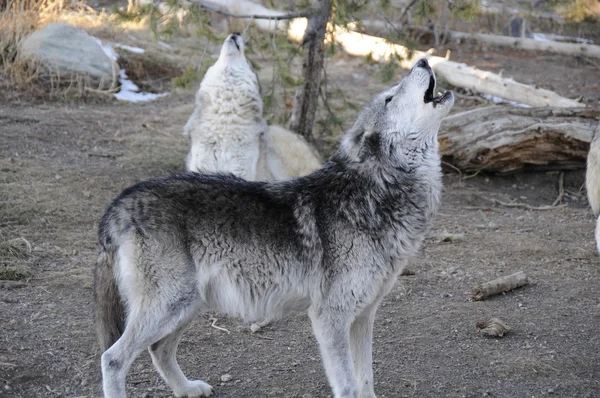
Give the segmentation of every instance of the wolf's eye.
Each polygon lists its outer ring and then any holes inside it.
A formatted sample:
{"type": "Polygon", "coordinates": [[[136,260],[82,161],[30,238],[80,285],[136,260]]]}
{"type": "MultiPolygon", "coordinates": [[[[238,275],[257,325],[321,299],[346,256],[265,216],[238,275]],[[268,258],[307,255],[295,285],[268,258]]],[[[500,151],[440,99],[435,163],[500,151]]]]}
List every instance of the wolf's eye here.
{"type": "Polygon", "coordinates": [[[387,106],[387,105],[393,98],[393,96],[390,96],[386,98],[385,101],[385,106],[387,106]]]}

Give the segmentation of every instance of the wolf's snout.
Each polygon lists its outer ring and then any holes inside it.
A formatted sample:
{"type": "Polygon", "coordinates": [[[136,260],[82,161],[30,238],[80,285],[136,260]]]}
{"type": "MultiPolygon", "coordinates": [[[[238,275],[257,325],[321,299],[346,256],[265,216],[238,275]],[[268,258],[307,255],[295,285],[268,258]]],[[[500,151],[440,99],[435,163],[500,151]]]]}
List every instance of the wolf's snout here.
{"type": "Polygon", "coordinates": [[[427,59],[423,58],[417,62],[415,66],[417,67],[421,67],[428,68],[429,66],[427,59]]]}
{"type": "Polygon", "coordinates": [[[241,51],[240,46],[240,44],[243,44],[243,39],[242,41],[240,33],[236,32],[234,32],[229,36],[227,40],[232,42],[234,44],[238,51],[241,51]]]}

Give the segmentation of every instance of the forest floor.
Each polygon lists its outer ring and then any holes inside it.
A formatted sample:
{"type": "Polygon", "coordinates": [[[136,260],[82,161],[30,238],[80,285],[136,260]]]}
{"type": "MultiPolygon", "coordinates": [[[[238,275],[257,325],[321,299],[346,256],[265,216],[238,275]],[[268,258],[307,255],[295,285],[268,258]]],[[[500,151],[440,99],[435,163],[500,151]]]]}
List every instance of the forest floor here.
{"type": "MultiPolygon", "coordinates": [[[[379,397],[600,397],[600,268],[593,237],[594,221],[585,199],[582,171],[565,173],[565,206],[544,212],[494,205],[489,199],[514,200],[535,206],[551,204],[558,195],[558,172],[466,176],[447,173],[441,211],[419,257],[408,265],[415,275],[402,277],[378,310],[374,336],[375,389],[379,397]],[[471,302],[470,292],[473,285],[523,270],[532,281],[527,287],[480,302],[471,302]],[[475,327],[477,321],[493,317],[502,318],[513,330],[501,339],[484,338],[475,327]],[[448,242],[443,239],[448,233],[460,238],[448,242]]],[[[43,101],[21,93],[3,93],[0,105],[0,241],[23,238],[32,246],[26,264],[32,276],[18,283],[0,281],[0,397],[60,397],[101,395],[100,354],[93,329],[92,268],[95,262],[97,223],[109,203],[124,188],[142,180],[183,170],[189,142],[182,129],[193,108],[194,92],[186,90],[149,103],[43,101]]],[[[185,334],[179,350],[179,361],[190,378],[203,378],[215,387],[215,397],[328,397],[330,392],[307,316],[301,314],[272,324],[254,335],[238,321],[215,314],[202,315],[185,334]],[[212,316],[230,333],[210,327],[212,316]],[[231,374],[231,381],[221,383],[222,374],[231,374]]],[[[600,99],[600,67],[586,59],[464,45],[453,49],[452,59],[511,76],[519,81],[550,89],[570,98],[583,97],[585,103],[597,106],[600,99]]],[[[328,61],[328,75],[360,108],[385,85],[377,79],[376,65],[338,54],[328,61]]],[[[165,397],[171,394],[152,366],[147,352],[132,365],[127,384],[131,396],[165,397]]],[[[330,155],[342,132],[320,129],[318,135],[324,155],[330,155]]],[[[357,112],[346,108],[342,112],[343,128],[351,127],[357,112]]],[[[482,104],[460,99],[454,113],[482,104]]],[[[398,70],[398,79],[406,72],[398,70]]]]}

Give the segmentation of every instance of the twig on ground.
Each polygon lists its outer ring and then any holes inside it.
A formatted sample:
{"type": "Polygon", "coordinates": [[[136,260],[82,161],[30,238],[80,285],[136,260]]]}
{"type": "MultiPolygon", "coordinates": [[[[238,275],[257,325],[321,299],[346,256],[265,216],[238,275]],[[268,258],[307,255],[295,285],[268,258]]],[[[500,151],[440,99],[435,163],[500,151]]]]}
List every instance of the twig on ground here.
{"type": "Polygon", "coordinates": [[[559,176],[558,185],[559,194],[555,201],[553,202],[552,206],[555,206],[559,204],[562,200],[564,196],[565,191],[564,188],[564,172],[560,172],[559,176]]]}
{"type": "Polygon", "coordinates": [[[262,335],[257,333],[253,333],[253,336],[258,337],[258,338],[271,341],[275,339],[274,338],[265,336],[262,335]]]}
{"type": "Polygon", "coordinates": [[[528,279],[526,275],[523,271],[519,271],[519,272],[509,275],[501,277],[496,279],[473,287],[472,292],[472,299],[475,301],[479,301],[491,296],[506,292],[526,285],[528,283],[528,279]]]}
{"type": "Polygon", "coordinates": [[[88,153],[89,158],[90,157],[94,157],[109,158],[114,159],[117,157],[116,155],[99,153],[88,153]]]}
{"type": "Polygon", "coordinates": [[[228,334],[232,333],[228,330],[228,329],[217,326],[216,323],[218,321],[217,318],[210,318],[211,324],[210,326],[214,328],[225,332],[228,334]]]}
{"type": "Polygon", "coordinates": [[[495,204],[507,207],[519,208],[523,208],[529,210],[543,211],[559,209],[567,206],[565,204],[556,206],[552,205],[538,206],[533,206],[525,203],[515,202],[503,202],[499,200],[495,199],[485,199],[495,204]]]}
{"type": "Polygon", "coordinates": [[[481,171],[482,170],[477,170],[477,171],[470,175],[467,175],[461,178],[464,180],[470,179],[476,177],[481,171]]]}
{"type": "Polygon", "coordinates": [[[448,162],[444,161],[442,161],[442,165],[444,165],[452,169],[458,173],[460,178],[462,178],[462,173],[460,169],[448,162]]]}
{"type": "Polygon", "coordinates": [[[499,211],[491,207],[479,206],[463,206],[462,208],[466,210],[480,210],[490,212],[496,212],[499,211]]]}

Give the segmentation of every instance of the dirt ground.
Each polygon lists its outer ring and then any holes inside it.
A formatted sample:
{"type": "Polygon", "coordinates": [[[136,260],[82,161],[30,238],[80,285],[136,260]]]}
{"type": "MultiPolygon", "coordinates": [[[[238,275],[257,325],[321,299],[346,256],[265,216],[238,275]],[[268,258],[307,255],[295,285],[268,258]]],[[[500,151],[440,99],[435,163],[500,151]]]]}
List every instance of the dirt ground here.
{"type": "MultiPolygon", "coordinates": [[[[542,212],[491,205],[490,198],[540,205],[551,204],[557,196],[558,173],[465,176],[446,174],[443,207],[419,257],[408,266],[416,274],[401,278],[378,312],[374,339],[375,385],[379,397],[600,397],[600,266],[593,239],[594,220],[586,205],[582,171],[565,173],[565,206],[542,212]],[[481,302],[469,301],[472,285],[523,270],[532,281],[527,287],[481,302]],[[513,330],[502,339],[484,338],[475,328],[476,321],[500,316],[513,330]],[[445,233],[459,237],[455,242],[442,241],[445,233]]],[[[183,169],[188,143],[180,132],[192,109],[193,93],[188,91],[143,105],[112,103],[58,103],[10,99],[0,103],[0,240],[23,237],[33,246],[29,263],[34,276],[22,283],[0,282],[0,397],[88,397],[101,395],[99,357],[92,321],[93,308],[91,271],[95,260],[97,222],[111,199],[126,187],[138,181],[183,169]]],[[[238,322],[216,314],[205,314],[187,331],[179,348],[180,364],[189,378],[203,378],[215,387],[215,397],[326,397],[331,395],[306,315],[297,315],[252,334],[238,322]],[[223,374],[231,374],[232,381],[220,382],[223,374]],[[211,327],[213,319],[228,332],[211,327]]],[[[539,54],[534,55],[472,47],[453,52],[453,59],[471,62],[484,69],[502,70],[519,81],[541,85],[573,98],[582,95],[587,104],[597,105],[600,98],[600,69],[588,61],[539,54]]],[[[372,67],[361,61],[340,57],[329,63],[338,82],[361,105],[384,85],[375,80],[372,67]]],[[[146,352],[134,363],[128,378],[129,394],[136,397],[170,397],[170,392],[152,367],[146,352]]],[[[456,111],[474,105],[458,101],[456,111]]],[[[348,114],[347,127],[354,119],[348,114]]]]}

